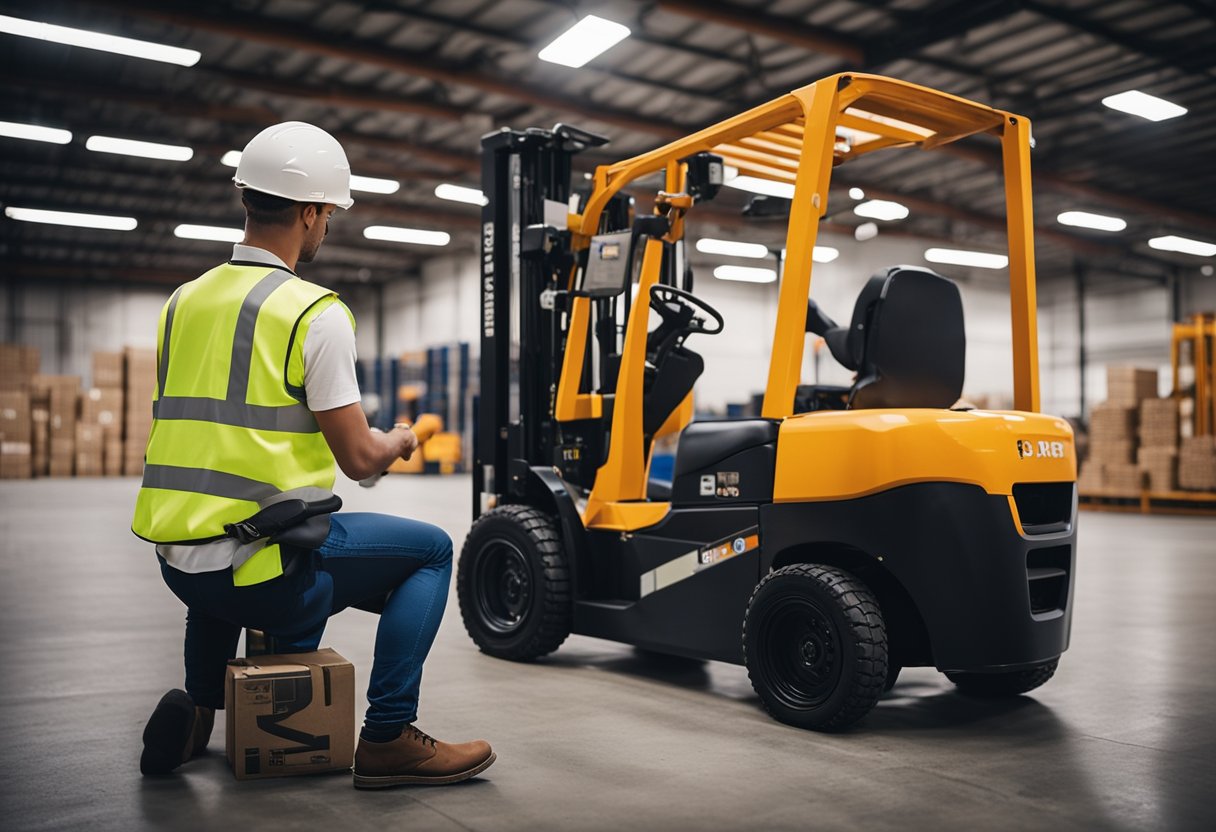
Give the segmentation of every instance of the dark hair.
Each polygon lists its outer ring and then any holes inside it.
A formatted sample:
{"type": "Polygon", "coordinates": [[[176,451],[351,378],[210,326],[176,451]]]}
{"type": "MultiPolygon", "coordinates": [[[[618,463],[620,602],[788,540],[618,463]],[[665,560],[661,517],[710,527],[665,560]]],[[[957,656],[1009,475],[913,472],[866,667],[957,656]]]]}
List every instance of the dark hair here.
{"type": "Polygon", "coordinates": [[[290,225],[294,220],[294,209],[297,203],[289,199],[246,188],[241,191],[242,203],[246,210],[249,219],[256,224],[265,225],[290,225]]]}

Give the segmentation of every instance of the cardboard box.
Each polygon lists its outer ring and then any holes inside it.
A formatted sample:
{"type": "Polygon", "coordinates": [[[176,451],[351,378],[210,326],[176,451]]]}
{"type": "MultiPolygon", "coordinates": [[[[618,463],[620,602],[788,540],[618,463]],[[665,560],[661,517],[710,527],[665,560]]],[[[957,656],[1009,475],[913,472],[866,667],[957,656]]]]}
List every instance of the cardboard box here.
{"type": "Polygon", "coordinates": [[[31,446],[29,442],[20,442],[10,441],[0,434],[0,479],[29,479],[32,475],[32,465],[31,446]]]}
{"type": "Polygon", "coordinates": [[[1103,402],[1094,407],[1090,415],[1089,433],[1091,440],[1101,440],[1124,441],[1135,439],[1138,422],[1138,409],[1133,406],[1127,406],[1112,402],[1103,402]]]}
{"type": "Polygon", "coordinates": [[[29,444],[32,439],[32,416],[30,395],[27,391],[3,390],[0,393],[0,432],[6,437],[7,441],[29,444]]]}
{"type": "Polygon", "coordinates": [[[120,352],[111,352],[95,351],[92,355],[92,386],[96,388],[122,388],[124,384],[124,355],[120,352]]]}
{"type": "Polygon", "coordinates": [[[103,443],[102,466],[102,475],[108,477],[121,476],[123,471],[124,451],[124,445],[121,439],[106,438],[103,443]]]}
{"type": "Polygon", "coordinates": [[[1173,491],[1177,489],[1178,451],[1172,447],[1158,447],[1146,446],[1140,448],[1137,453],[1137,463],[1146,476],[1149,491],[1156,493],[1173,491]]]}
{"type": "Polygon", "coordinates": [[[123,407],[123,391],[118,388],[101,388],[95,387],[81,394],[80,403],[80,422],[101,425],[106,440],[122,438],[124,416],[123,407]]]}
{"type": "Polygon", "coordinates": [[[39,372],[40,354],[36,347],[14,344],[0,344],[0,390],[8,390],[29,391],[33,376],[39,372]]]}
{"type": "Polygon", "coordinates": [[[237,780],[306,774],[348,769],[353,765],[355,734],[353,665],[330,648],[310,653],[259,656],[251,659],[235,659],[228,663],[225,686],[226,750],[237,780]]]}
{"type": "Polygon", "coordinates": [[[1135,460],[1135,443],[1130,440],[1105,440],[1093,439],[1089,444],[1089,459],[1096,462],[1107,463],[1133,464],[1135,460]]]}
{"type": "Polygon", "coordinates": [[[1131,366],[1109,365],[1107,369],[1107,400],[1112,403],[1127,406],[1135,407],[1144,399],[1154,398],[1158,397],[1158,372],[1154,369],[1139,368],[1131,366]]]}
{"type": "Polygon", "coordinates": [[[80,378],[76,376],[39,375],[34,377],[33,384],[36,395],[47,398],[48,406],[50,431],[52,438],[74,438],[76,421],[78,416],[78,401],[80,386],[80,378]]]}
{"type": "Polygon", "coordinates": [[[1137,465],[1122,463],[1108,463],[1103,466],[1103,479],[1104,491],[1113,495],[1128,496],[1139,496],[1143,487],[1143,473],[1137,465]]]}
{"type": "Polygon", "coordinates": [[[1173,448],[1177,446],[1179,437],[1179,413],[1178,400],[1173,398],[1154,398],[1145,400],[1141,403],[1139,417],[1139,436],[1141,445],[1153,447],[1166,447],[1173,448]]]}
{"type": "Polygon", "coordinates": [[[81,422],[76,425],[76,443],[74,461],[74,474],[78,477],[97,477],[102,475],[103,447],[103,428],[99,425],[81,422]]]}
{"type": "Polygon", "coordinates": [[[1207,435],[1187,437],[1183,440],[1179,456],[1178,473],[1178,485],[1183,490],[1216,491],[1216,437],[1207,435]]]}

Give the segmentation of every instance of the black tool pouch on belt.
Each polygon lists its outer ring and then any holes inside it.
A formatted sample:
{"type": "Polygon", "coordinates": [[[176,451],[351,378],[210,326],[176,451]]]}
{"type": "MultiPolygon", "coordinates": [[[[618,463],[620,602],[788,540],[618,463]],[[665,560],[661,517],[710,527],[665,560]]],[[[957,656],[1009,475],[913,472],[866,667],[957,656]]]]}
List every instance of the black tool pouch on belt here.
{"type": "Polygon", "coordinates": [[[324,542],[330,530],[330,515],[342,508],[342,499],[332,494],[324,499],[315,501],[307,501],[300,499],[287,499],[267,506],[245,520],[225,525],[224,532],[244,545],[264,538],[268,539],[268,545],[276,544],[308,550],[319,548],[324,542]]]}

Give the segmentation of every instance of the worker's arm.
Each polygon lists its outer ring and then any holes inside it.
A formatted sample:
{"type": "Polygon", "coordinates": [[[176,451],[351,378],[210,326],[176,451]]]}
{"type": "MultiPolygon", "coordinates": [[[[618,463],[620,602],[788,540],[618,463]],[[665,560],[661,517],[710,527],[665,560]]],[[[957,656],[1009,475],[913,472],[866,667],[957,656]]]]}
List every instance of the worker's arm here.
{"type": "Polygon", "coordinates": [[[345,475],[353,480],[362,480],[381,473],[398,457],[409,459],[418,445],[418,439],[410,429],[398,426],[386,434],[370,429],[360,402],[324,411],[313,412],[318,424],[339,466],[345,475]]]}

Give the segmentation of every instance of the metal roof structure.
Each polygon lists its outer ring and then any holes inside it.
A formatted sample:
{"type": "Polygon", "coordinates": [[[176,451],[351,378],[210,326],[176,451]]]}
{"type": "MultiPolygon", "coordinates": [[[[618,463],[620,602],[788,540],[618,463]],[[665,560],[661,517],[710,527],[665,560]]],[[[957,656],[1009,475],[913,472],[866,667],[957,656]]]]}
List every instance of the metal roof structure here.
{"type": "MultiPolygon", "coordinates": [[[[588,3],[558,0],[383,0],[363,3],[310,0],[229,0],[204,4],[147,0],[51,0],[38,4],[0,2],[3,14],[187,47],[203,53],[195,67],[181,67],[0,34],[0,119],[69,128],[75,137],[65,146],[0,138],[0,203],[135,216],[140,228],[124,233],[0,220],[0,269],[6,279],[181,283],[213,265],[224,244],[177,239],[171,231],[179,223],[240,226],[241,209],[220,157],[274,121],[297,119],[323,126],[345,143],[354,173],[399,180],[403,187],[391,196],[357,192],[355,209],[335,217],[329,241],[309,272],[324,283],[377,283],[412,275],[425,257],[475,250],[478,208],[435,198],[439,182],[477,186],[479,136],[501,126],[526,127],[568,122],[611,137],[611,145],[586,156],[585,169],[638,154],[837,71],[881,73],[1026,115],[1035,124],[1034,183],[1040,280],[1065,278],[1079,263],[1092,273],[1170,280],[1211,260],[1151,250],[1145,240],[1168,233],[1216,241],[1216,2],[1205,0],[682,0],[588,3]],[[539,61],[536,52],[587,12],[628,25],[631,36],[578,70],[539,61]],[[189,145],[195,156],[185,163],[89,152],[84,140],[94,134],[189,145]],[[1138,88],[1189,108],[1182,118],[1155,123],[1102,106],[1104,96],[1138,88]],[[374,223],[451,231],[453,244],[442,249],[365,240],[361,229],[374,223]],[[1128,228],[1113,234],[1060,225],[1055,217],[1070,209],[1123,217],[1128,228]]],[[[846,231],[864,220],[853,214],[849,186],[909,207],[908,219],[882,225],[882,233],[916,236],[974,248],[1003,249],[1005,218],[996,140],[978,136],[931,152],[913,148],[858,159],[833,180],[827,228],[846,231]]],[[[716,202],[689,216],[693,231],[781,245],[781,228],[742,220],[743,192],[724,189],[716,202]]]]}

